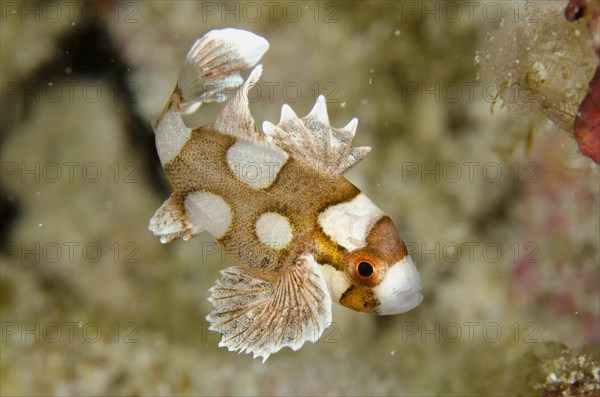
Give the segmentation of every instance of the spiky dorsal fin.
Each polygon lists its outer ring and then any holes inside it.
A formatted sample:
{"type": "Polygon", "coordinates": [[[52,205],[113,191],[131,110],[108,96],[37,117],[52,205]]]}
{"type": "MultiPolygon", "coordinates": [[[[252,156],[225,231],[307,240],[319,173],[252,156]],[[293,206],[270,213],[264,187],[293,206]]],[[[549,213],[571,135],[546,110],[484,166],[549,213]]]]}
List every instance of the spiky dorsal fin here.
{"type": "Polygon", "coordinates": [[[260,59],[269,48],[269,42],[262,37],[251,32],[239,29],[228,28],[224,29],[212,30],[196,40],[187,54],[182,65],[177,84],[181,98],[180,111],[186,114],[193,113],[202,103],[223,102],[227,99],[226,92],[240,86],[244,80],[239,73],[256,65],[260,59]]]}
{"type": "Polygon", "coordinates": [[[275,125],[267,121],[263,122],[263,132],[271,138],[274,143],[286,151],[293,157],[324,173],[332,175],[339,175],[350,169],[366,156],[370,149],[369,147],[352,147],[352,140],[355,134],[358,121],[355,117],[344,127],[339,129],[331,127],[327,112],[325,98],[321,95],[317,100],[315,105],[309,114],[300,119],[288,105],[282,106],[281,118],[279,124],[275,125]]]}

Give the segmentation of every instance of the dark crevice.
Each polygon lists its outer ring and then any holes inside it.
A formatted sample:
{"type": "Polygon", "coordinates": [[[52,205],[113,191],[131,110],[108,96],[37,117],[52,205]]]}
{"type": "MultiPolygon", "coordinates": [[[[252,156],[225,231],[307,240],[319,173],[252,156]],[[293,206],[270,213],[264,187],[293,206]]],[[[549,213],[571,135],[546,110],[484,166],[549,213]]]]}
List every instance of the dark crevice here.
{"type": "Polygon", "coordinates": [[[14,197],[8,194],[4,189],[0,188],[0,252],[4,251],[9,240],[10,232],[16,221],[20,213],[20,208],[14,197]]]}
{"type": "MultiPolygon", "coordinates": [[[[81,23],[58,39],[56,54],[51,60],[41,64],[28,76],[19,82],[11,83],[10,92],[6,92],[1,103],[0,143],[13,132],[14,128],[29,116],[36,102],[36,92],[49,81],[76,80],[80,78],[91,78],[101,80],[113,89],[115,102],[119,103],[125,129],[127,133],[130,146],[141,160],[142,174],[154,189],[165,197],[171,189],[163,175],[162,167],[155,148],[154,137],[149,121],[141,117],[136,111],[137,87],[127,79],[130,69],[121,56],[105,26],[98,22],[81,23]]],[[[4,240],[9,236],[10,228],[17,216],[18,203],[9,200],[6,192],[0,190],[0,220],[1,218],[0,237],[4,240]]]]}
{"type": "Polygon", "coordinates": [[[123,60],[105,26],[100,23],[92,22],[79,24],[77,28],[67,32],[58,40],[56,57],[42,64],[21,82],[17,82],[17,92],[12,96],[21,103],[7,103],[3,111],[10,120],[3,125],[5,131],[0,135],[3,139],[15,124],[27,117],[35,103],[35,95],[27,94],[36,87],[41,87],[49,81],[74,80],[81,78],[92,78],[102,80],[114,91],[114,101],[120,104],[120,108],[130,144],[141,158],[149,181],[155,189],[161,193],[166,193],[171,190],[162,175],[162,168],[155,148],[154,137],[149,121],[141,118],[136,109],[135,105],[139,98],[136,97],[138,89],[128,78],[130,68],[123,60]]]}

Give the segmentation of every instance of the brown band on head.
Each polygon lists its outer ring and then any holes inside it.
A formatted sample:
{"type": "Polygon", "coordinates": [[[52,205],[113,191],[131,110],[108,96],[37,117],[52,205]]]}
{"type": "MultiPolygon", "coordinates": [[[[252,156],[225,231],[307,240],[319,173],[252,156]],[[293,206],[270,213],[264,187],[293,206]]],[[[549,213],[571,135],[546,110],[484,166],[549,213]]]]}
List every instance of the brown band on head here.
{"type": "Polygon", "coordinates": [[[371,229],[366,239],[369,247],[378,249],[386,262],[391,265],[403,259],[408,254],[406,246],[393,222],[389,216],[383,216],[371,229]]]}
{"type": "Polygon", "coordinates": [[[376,313],[380,303],[378,299],[374,295],[371,288],[360,286],[352,285],[341,295],[339,303],[347,307],[357,311],[371,313],[376,313]]]}

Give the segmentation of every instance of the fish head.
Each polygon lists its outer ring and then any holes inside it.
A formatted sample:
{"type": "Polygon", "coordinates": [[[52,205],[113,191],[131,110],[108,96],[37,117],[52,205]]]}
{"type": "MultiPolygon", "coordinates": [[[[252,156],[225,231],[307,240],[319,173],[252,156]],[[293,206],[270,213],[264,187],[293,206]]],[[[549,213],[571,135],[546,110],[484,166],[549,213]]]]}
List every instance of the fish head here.
{"type": "Polygon", "coordinates": [[[322,225],[329,224],[323,228],[333,241],[344,248],[341,258],[336,265],[327,264],[321,267],[330,291],[331,298],[340,304],[356,311],[387,315],[404,313],[418,306],[422,300],[420,276],[408,252],[405,244],[394,222],[363,195],[361,194],[351,202],[338,206],[320,220],[322,225]]]}

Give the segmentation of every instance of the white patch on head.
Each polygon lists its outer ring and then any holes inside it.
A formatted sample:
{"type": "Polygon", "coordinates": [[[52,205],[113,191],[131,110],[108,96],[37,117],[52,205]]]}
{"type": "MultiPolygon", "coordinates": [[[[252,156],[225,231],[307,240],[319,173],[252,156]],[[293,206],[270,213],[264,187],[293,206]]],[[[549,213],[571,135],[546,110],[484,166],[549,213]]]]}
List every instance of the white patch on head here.
{"type": "Polygon", "coordinates": [[[207,192],[195,192],[188,195],[185,199],[185,208],[190,222],[198,228],[206,229],[214,238],[221,238],[225,234],[232,222],[232,213],[230,207],[220,196],[207,192]]]}
{"type": "Polygon", "coordinates": [[[318,222],[322,229],[332,240],[350,251],[367,246],[366,239],[372,227],[384,214],[374,203],[363,194],[359,193],[353,200],[340,204],[329,207],[319,215],[318,222]]]}
{"type": "Polygon", "coordinates": [[[240,139],[228,149],[226,157],[229,167],[237,179],[253,188],[262,189],[269,187],[275,179],[282,166],[286,163],[288,156],[284,151],[269,143],[256,142],[240,139]]]}
{"type": "Polygon", "coordinates": [[[291,226],[287,218],[277,213],[269,212],[261,215],[258,219],[255,226],[257,236],[262,243],[274,249],[282,249],[292,240],[293,235],[291,226]]]}
{"type": "Polygon", "coordinates": [[[182,147],[189,138],[191,131],[185,124],[182,119],[180,113],[170,108],[160,119],[155,129],[155,137],[158,154],[161,162],[163,166],[170,162],[180,151],[182,147]]]}
{"type": "Polygon", "coordinates": [[[343,294],[351,285],[344,273],[344,272],[339,271],[329,264],[325,264],[320,266],[323,275],[327,285],[331,298],[338,304],[343,294]]]}
{"type": "Polygon", "coordinates": [[[411,258],[407,255],[402,260],[391,266],[390,266],[383,279],[373,290],[374,296],[379,300],[380,304],[377,310],[377,314],[387,315],[398,314],[406,312],[414,308],[420,304],[423,298],[420,292],[421,288],[420,276],[411,258]]]}

